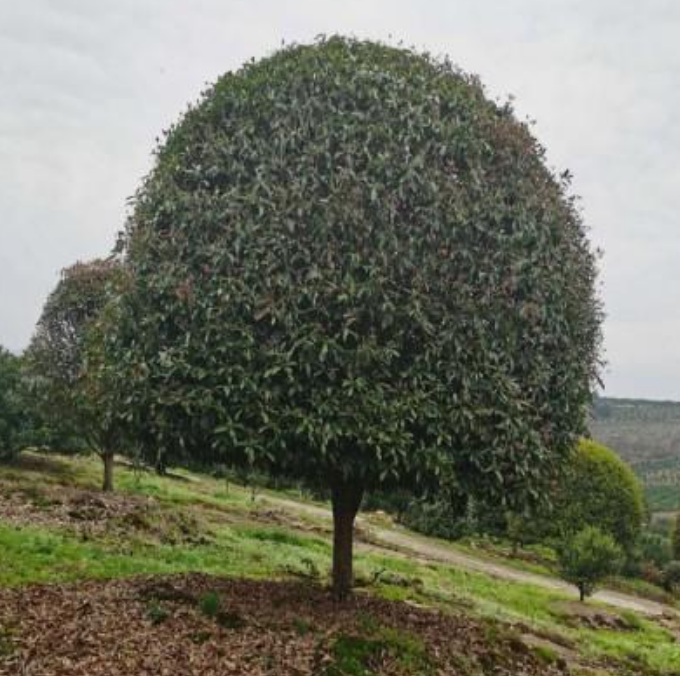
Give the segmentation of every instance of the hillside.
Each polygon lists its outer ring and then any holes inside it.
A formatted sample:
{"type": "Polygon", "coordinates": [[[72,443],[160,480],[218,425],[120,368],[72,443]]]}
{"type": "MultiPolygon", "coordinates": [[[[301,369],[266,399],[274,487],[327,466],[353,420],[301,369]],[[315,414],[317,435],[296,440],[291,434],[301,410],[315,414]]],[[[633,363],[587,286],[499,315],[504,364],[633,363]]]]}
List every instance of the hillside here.
{"type": "Polygon", "coordinates": [[[0,675],[59,675],[203,674],[351,676],[457,676],[590,674],[628,676],[680,674],[680,619],[671,607],[642,598],[606,591],[585,606],[574,602],[574,589],[523,562],[412,534],[379,513],[361,515],[356,565],[359,588],[353,601],[339,606],[331,601],[325,587],[331,557],[329,507],[295,491],[256,490],[184,470],[165,477],[117,467],[119,493],[104,496],[96,489],[100,468],[94,459],[41,456],[27,452],[16,465],[0,466],[0,675]]]}
{"type": "Polygon", "coordinates": [[[595,439],[615,449],[633,468],[643,481],[650,505],[656,511],[680,509],[680,402],[658,401],[632,399],[598,398],[594,405],[590,431],[595,439]]]}

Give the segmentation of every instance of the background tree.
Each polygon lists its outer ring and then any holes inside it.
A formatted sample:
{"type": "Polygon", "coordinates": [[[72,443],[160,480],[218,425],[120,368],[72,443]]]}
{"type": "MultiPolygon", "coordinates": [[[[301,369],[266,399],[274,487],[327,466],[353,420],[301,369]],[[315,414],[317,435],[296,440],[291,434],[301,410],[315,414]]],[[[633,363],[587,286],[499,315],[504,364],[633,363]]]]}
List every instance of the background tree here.
{"type": "Polygon", "coordinates": [[[548,518],[553,536],[560,538],[565,535],[572,535],[587,526],[596,526],[613,537],[619,546],[630,555],[638,542],[645,517],[645,510],[642,486],[632,470],[613,451],[602,445],[590,440],[581,440],[558,487],[553,511],[548,518]]]}
{"type": "Polygon", "coordinates": [[[587,526],[575,534],[571,535],[558,552],[558,558],[562,578],[578,587],[581,602],[592,595],[596,587],[604,578],[617,572],[621,566],[623,552],[610,535],[593,526],[587,526]]]}
{"type": "Polygon", "coordinates": [[[100,331],[88,337],[88,332],[96,326],[96,320],[115,292],[123,273],[119,264],[113,259],[97,259],[87,263],[77,263],[63,271],[58,285],[48,298],[27,353],[28,364],[36,382],[44,417],[55,426],[70,430],[100,455],[104,464],[103,490],[113,490],[113,464],[117,427],[111,423],[111,408],[102,406],[101,396],[103,392],[95,365],[100,366],[103,362],[97,359],[97,341],[104,338],[100,331]],[[88,344],[91,357],[88,369],[88,344]]]}
{"type": "Polygon", "coordinates": [[[254,465],[330,488],[334,520],[333,578],[336,595],[346,596],[352,582],[352,527],[365,490],[454,477],[467,492],[507,507],[539,498],[538,483],[566,456],[581,432],[597,368],[601,313],[595,294],[596,263],[580,218],[566,192],[566,178],[556,179],[545,166],[543,150],[509,108],[488,101],[479,82],[444,61],[377,44],[332,37],[308,46],[295,46],[222,77],[168,134],[157,154],[157,164],[142,186],[122,245],[132,277],[119,334],[118,363],[129,391],[127,411],[145,412],[139,433],[154,429],[157,449],[176,445],[183,453],[233,464],[254,465]]]}
{"type": "Polygon", "coordinates": [[[15,456],[20,449],[25,436],[27,418],[21,394],[21,359],[4,348],[0,347],[0,460],[6,460],[15,456]]]}

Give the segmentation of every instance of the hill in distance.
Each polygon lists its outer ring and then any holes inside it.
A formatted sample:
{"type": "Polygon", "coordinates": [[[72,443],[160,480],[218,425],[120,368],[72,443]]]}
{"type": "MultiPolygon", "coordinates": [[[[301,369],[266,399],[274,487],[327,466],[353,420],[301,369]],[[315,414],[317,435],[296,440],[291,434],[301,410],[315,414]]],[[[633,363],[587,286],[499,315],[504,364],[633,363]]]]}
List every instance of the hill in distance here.
{"type": "Polygon", "coordinates": [[[597,397],[594,403],[590,429],[594,439],[612,448],[631,465],[644,484],[648,500],[653,511],[672,511],[680,509],[680,402],[597,397]]]}

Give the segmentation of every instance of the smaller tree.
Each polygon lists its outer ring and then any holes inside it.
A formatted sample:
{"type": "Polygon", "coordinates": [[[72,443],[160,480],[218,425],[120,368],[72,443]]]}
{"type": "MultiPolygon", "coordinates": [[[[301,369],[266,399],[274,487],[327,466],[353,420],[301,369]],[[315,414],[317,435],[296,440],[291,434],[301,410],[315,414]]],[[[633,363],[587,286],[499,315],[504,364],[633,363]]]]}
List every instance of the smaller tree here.
{"type": "Polygon", "coordinates": [[[552,511],[544,526],[548,534],[559,539],[572,536],[587,526],[594,526],[611,535],[627,556],[631,556],[639,540],[645,516],[645,510],[642,486],[630,467],[610,449],[593,441],[583,439],[579,444],[568,464],[562,479],[556,488],[552,511]]]}
{"type": "Polygon", "coordinates": [[[106,366],[102,353],[106,336],[98,320],[115,295],[123,279],[123,269],[114,259],[98,260],[87,263],[78,263],[64,270],[60,281],[46,303],[27,353],[29,369],[40,384],[42,412],[46,419],[76,431],[101,458],[104,464],[103,490],[113,490],[113,466],[114,452],[119,436],[118,422],[107,399],[104,375],[106,366]]]}
{"type": "Polygon", "coordinates": [[[617,572],[620,568],[623,554],[622,550],[616,543],[612,536],[593,526],[587,526],[575,535],[568,539],[558,553],[560,569],[562,578],[578,587],[581,602],[592,595],[597,585],[606,577],[617,572]]]}

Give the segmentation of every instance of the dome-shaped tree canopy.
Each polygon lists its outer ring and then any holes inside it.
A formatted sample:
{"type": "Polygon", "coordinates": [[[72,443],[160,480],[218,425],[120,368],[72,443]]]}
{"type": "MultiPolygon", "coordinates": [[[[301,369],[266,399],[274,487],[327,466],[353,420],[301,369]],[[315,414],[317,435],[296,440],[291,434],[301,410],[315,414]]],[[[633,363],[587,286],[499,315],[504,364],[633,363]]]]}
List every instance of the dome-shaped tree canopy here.
{"type": "Polygon", "coordinates": [[[127,299],[127,351],[123,357],[136,411],[146,410],[145,425],[153,425],[161,444],[195,453],[211,452],[235,462],[251,460],[312,481],[355,489],[435,475],[445,465],[467,489],[508,504],[525,497],[581,433],[598,357],[600,310],[595,294],[596,265],[581,222],[561,182],[544,166],[544,152],[510,108],[488,101],[480,84],[445,61],[382,45],[333,37],[284,50],[220,78],[169,132],[157,152],[157,164],[139,191],[124,243],[135,286],[127,299]]]}
{"type": "Polygon", "coordinates": [[[631,469],[612,449],[591,440],[582,440],[572,458],[559,488],[553,520],[554,530],[561,536],[571,536],[587,526],[595,526],[610,534],[628,554],[632,551],[639,538],[645,515],[643,491],[640,482],[631,469]]]}

